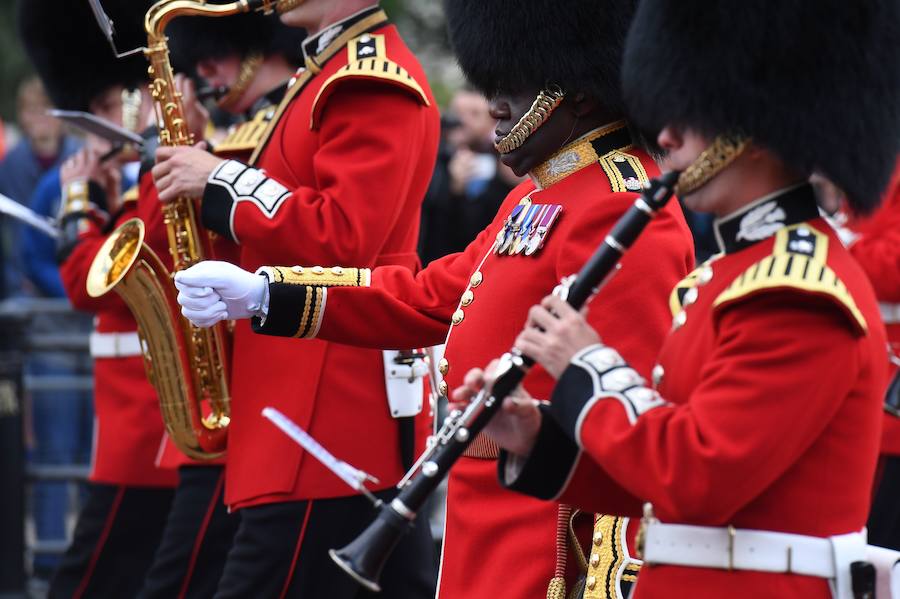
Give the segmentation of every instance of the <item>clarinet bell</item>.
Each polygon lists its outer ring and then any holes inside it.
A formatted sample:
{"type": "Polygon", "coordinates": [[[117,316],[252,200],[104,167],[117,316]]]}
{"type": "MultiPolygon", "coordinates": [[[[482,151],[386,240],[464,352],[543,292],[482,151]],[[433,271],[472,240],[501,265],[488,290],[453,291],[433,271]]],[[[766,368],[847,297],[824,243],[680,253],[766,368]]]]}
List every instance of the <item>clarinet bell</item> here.
{"type": "Polygon", "coordinates": [[[377,518],[355,539],[343,548],[329,550],[330,557],[342,570],[364,587],[373,592],[380,592],[381,588],[378,581],[388,559],[403,536],[411,527],[412,522],[399,514],[388,505],[384,505],[380,510],[377,518]]]}

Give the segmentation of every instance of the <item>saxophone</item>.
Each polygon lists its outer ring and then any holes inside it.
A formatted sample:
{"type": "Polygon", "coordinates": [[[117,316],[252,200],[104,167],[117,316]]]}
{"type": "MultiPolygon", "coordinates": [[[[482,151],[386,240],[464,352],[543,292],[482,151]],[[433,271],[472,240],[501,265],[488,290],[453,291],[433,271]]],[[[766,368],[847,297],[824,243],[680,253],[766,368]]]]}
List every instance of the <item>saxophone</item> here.
{"type": "MultiPolygon", "coordinates": [[[[124,300],[137,321],[147,375],[156,390],[164,423],[171,439],[184,454],[195,459],[213,459],[224,454],[230,415],[230,396],[228,383],[230,336],[223,322],[210,330],[194,327],[181,315],[173,282],[173,274],[205,259],[211,252],[210,239],[197,224],[195,198],[181,197],[162,207],[174,272],[170,273],[153,250],[144,243],[145,227],[140,219],[130,219],[110,234],[92,263],[87,280],[87,292],[94,297],[99,297],[114,289],[124,300]]],[[[152,6],[145,16],[145,29],[149,40],[144,53],[149,62],[150,92],[154,101],[160,144],[170,146],[192,145],[194,141],[185,119],[181,95],[176,89],[165,32],[168,22],[179,16],[223,17],[251,11],[285,12],[302,4],[303,0],[241,0],[224,4],[208,4],[203,0],[162,0],[152,6]]]]}

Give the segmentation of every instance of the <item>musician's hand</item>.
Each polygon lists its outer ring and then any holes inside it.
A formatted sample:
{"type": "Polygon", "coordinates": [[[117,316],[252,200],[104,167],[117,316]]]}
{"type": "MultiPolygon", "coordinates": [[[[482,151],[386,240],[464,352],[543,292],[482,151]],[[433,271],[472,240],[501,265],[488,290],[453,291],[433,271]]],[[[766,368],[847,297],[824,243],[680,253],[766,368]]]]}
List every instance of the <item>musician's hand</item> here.
{"type": "Polygon", "coordinates": [[[158,148],[156,152],[156,165],[152,168],[152,173],[158,192],[160,201],[166,203],[174,200],[179,197],[189,197],[194,198],[201,197],[205,188],[208,178],[213,171],[223,160],[204,150],[206,142],[200,142],[192,147],[171,147],[163,146],[158,148]]]}
{"type": "Polygon", "coordinates": [[[516,339],[515,347],[545,368],[553,377],[558,379],[576,353],[586,347],[600,342],[599,334],[585,320],[586,311],[580,313],[563,300],[553,294],[542,299],[541,305],[531,307],[525,328],[516,339]]]}
{"type": "Polygon", "coordinates": [[[265,310],[263,305],[267,299],[267,280],[265,276],[245,271],[230,263],[217,261],[204,261],[177,273],[175,277],[175,285],[179,292],[177,300],[182,307],[182,314],[195,325],[201,327],[209,327],[222,320],[244,319],[264,314],[265,310]]]}
{"type": "Polygon", "coordinates": [[[188,77],[180,73],[175,75],[175,83],[177,91],[182,94],[182,102],[184,109],[184,113],[189,129],[195,140],[200,140],[204,139],[207,125],[210,119],[209,110],[197,99],[195,83],[188,77]]]}
{"type": "Polygon", "coordinates": [[[99,160],[101,153],[99,150],[92,148],[82,148],[63,163],[60,169],[60,182],[63,187],[75,181],[86,181],[91,180],[102,185],[105,179],[99,160]]]}
{"type": "MultiPolygon", "coordinates": [[[[539,402],[533,398],[520,386],[510,395],[506,397],[499,412],[494,417],[483,431],[501,447],[513,453],[526,456],[530,453],[540,428],[542,415],[538,409],[539,402]]],[[[498,360],[493,360],[485,371],[478,369],[471,369],[464,378],[463,385],[455,389],[452,393],[450,409],[465,409],[466,405],[485,387],[491,388],[494,382],[498,360]]]]}

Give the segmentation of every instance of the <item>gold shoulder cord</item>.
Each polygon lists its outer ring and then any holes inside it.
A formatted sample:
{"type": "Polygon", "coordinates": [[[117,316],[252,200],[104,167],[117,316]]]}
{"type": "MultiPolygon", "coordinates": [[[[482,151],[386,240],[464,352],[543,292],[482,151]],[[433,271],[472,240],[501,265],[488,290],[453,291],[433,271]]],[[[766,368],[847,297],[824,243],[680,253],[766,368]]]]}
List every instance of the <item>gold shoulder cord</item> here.
{"type": "Polygon", "coordinates": [[[519,120],[506,136],[494,146],[500,154],[507,154],[522,146],[527,139],[538,129],[542,126],[563,100],[564,92],[557,86],[550,86],[549,88],[540,92],[530,108],[519,120]]]}

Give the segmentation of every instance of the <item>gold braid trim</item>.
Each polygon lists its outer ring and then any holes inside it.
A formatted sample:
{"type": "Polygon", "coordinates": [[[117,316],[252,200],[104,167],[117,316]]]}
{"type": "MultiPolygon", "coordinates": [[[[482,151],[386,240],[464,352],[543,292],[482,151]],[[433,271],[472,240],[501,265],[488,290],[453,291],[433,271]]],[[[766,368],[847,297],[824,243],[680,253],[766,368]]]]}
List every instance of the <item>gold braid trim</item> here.
{"type": "Polygon", "coordinates": [[[293,336],[297,338],[313,338],[317,335],[322,319],[327,297],[327,287],[368,287],[371,282],[371,269],[345,268],[339,267],[325,268],[318,266],[307,268],[295,266],[293,267],[263,267],[256,272],[266,274],[270,283],[301,286],[305,286],[305,299],[298,326],[293,336]]]}
{"type": "Polygon", "coordinates": [[[536,130],[542,126],[562,101],[565,93],[557,86],[552,86],[540,92],[530,108],[519,120],[506,136],[494,146],[500,154],[507,154],[521,147],[525,142],[536,130]]]}
{"type": "Polygon", "coordinates": [[[723,136],[718,136],[679,177],[675,192],[680,197],[686,196],[700,188],[711,180],[741,155],[751,141],[746,138],[738,138],[723,136]]]}
{"type": "Polygon", "coordinates": [[[365,287],[370,285],[370,269],[347,268],[339,267],[324,268],[320,266],[308,267],[293,266],[295,267],[263,267],[258,271],[267,275],[270,282],[294,285],[306,285],[314,287],[365,287]]]}
{"type": "Polygon", "coordinates": [[[774,244],[773,253],[750,266],[716,297],[713,303],[715,309],[766,290],[783,289],[794,289],[831,299],[840,307],[857,333],[863,336],[867,331],[867,322],[845,285],[826,263],[828,238],[807,223],[802,223],[778,230],[774,244]],[[802,227],[816,239],[815,255],[811,256],[800,253],[793,253],[788,250],[789,232],[802,227]]]}

